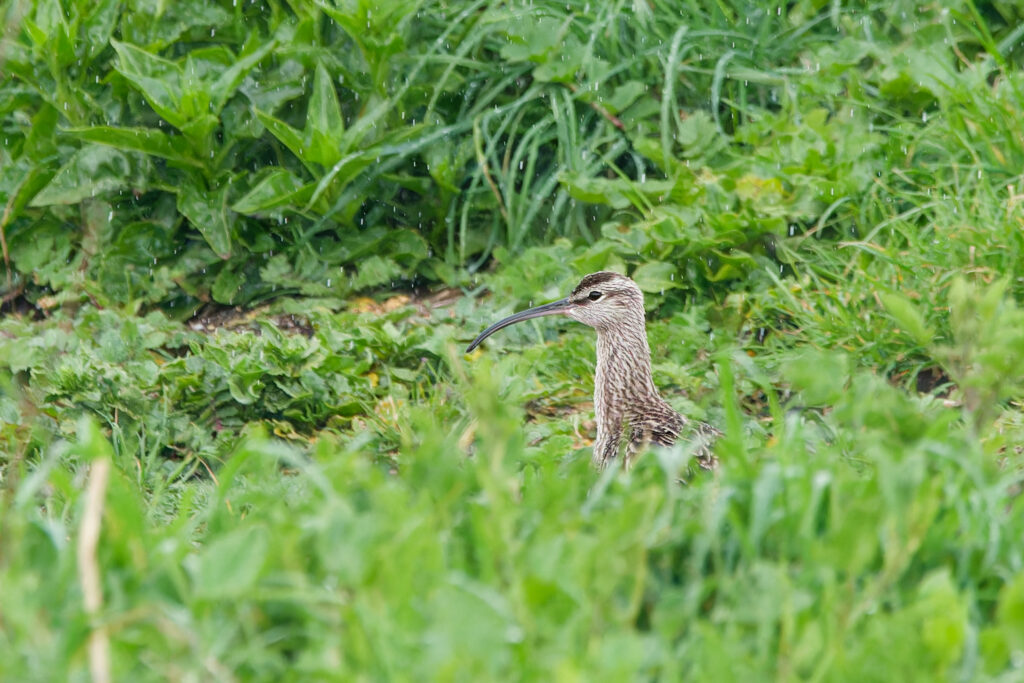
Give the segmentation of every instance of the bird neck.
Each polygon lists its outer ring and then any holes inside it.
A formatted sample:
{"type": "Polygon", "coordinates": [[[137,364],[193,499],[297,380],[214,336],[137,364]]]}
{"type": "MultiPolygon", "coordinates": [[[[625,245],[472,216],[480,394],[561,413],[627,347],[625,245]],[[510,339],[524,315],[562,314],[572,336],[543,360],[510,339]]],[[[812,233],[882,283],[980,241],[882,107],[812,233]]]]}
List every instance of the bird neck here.
{"type": "Polygon", "coordinates": [[[643,319],[637,324],[630,324],[608,329],[599,329],[597,337],[597,366],[595,376],[595,391],[600,392],[611,388],[624,399],[633,402],[644,402],[661,401],[660,396],[653,382],[649,347],[643,319]]]}

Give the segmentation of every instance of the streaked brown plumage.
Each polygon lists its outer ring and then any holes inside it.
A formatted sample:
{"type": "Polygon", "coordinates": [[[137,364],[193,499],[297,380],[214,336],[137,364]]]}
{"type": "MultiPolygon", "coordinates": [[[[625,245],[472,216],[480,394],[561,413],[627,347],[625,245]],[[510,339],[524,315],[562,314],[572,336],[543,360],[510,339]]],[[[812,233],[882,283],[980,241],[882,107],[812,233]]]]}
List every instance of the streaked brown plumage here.
{"type": "Polygon", "coordinates": [[[487,328],[467,347],[467,353],[496,331],[520,321],[547,315],[565,315],[595,329],[598,335],[594,398],[597,432],[593,456],[594,463],[602,469],[618,456],[623,432],[627,426],[630,432],[626,453],[626,466],[647,443],[670,446],[684,433],[698,441],[697,460],[702,467],[711,468],[717,463],[709,448],[719,431],[703,422],[692,422],[675,411],[660,395],[653,382],[642,292],[633,280],[616,273],[604,271],[585,276],[568,297],[512,315],[487,328]]]}

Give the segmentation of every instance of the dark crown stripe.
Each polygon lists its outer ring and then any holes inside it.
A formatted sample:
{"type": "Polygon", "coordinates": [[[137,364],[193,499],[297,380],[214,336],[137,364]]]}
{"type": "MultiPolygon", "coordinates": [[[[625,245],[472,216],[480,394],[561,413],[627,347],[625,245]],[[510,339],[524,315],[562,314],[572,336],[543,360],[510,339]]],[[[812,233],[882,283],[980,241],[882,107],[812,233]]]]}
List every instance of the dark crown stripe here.
{"type": "Polygon", "coordinates": [[[623,277],[615,272],[603,271],[586,275],[572,292],[573,296],[574,295],[590,288],[595,287],[615,279],[623,277]]]}

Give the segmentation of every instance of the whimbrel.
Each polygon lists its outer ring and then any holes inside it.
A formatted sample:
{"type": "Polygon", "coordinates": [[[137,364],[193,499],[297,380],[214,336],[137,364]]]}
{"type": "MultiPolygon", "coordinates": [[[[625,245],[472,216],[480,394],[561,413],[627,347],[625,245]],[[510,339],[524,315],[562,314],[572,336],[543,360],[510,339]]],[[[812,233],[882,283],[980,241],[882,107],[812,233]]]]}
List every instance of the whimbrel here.
{"type": "Polygon", "coordinates": [[[519,312],[488,327],[466,349],[467,354],[493,333],[517,322],[548,315],[564,315],[595,329],[597,333],[597,358],[594,395],[597,435],[593,452],[593,462],[602,469],[619,456],[621,436],[625,427],[630,429],[625,465],[648,443],[664,446],[672,445],[685,430],[698,440],[697,461],[704,468],[713,468],[716,462],[708,447],[719,431],[703,422],[693,423],[675,411],[661,396],[653,383],[649,347],[645,327],[645,312],[642,292],[633,280],[617,273],[603,271],[586,275],[566,298],[519,312]]]}

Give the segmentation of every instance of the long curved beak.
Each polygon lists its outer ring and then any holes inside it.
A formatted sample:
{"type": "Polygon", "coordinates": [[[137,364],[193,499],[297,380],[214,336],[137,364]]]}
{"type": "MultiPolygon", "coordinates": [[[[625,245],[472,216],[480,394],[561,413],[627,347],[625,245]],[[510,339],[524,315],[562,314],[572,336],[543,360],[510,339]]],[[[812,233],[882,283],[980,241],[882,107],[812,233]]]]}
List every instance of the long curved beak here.
{"type": "Polygon", "coordinates": [[[529,319],[551,315],[563,314],[572,305],[568,297],[560,300],[528,309],[514,314],[486,328],[466,349],[466,354],[474,350],[480,343],[495,332],[513,324],[529,319]]]}

